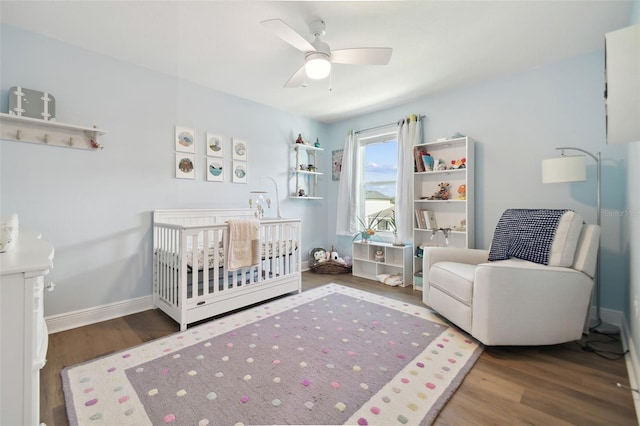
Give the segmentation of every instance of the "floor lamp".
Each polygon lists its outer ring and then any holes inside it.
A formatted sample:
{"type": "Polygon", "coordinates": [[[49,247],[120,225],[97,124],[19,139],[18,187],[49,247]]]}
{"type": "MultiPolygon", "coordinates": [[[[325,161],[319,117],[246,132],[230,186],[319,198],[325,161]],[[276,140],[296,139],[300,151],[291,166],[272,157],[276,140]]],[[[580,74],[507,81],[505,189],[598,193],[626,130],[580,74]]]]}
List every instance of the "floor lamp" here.
{"type": "MultiPolygon", "coordinates": [[[[601,156],[600,152],[593,154],[583,149],[572,147],[560,147],[555,149],[561,151],[561,156],[555,158],[542,160],[542,179],[543,183],[557,183],[586,181],[586,158],[584,155],[570,156],[565,156],[564,150],[573,150],[581,152],[589,156],[595,160],[597,172],[596,183],[597,215],[597,225],[601,227],[601,156]]],[[[596,317],[594,322],[590,324],[590,330],[603,334],[618,334],[619,330],[617,326],[604,322],[601,318],[600,308],[601,304],[600,298],[601,292],[600,266],[601,262],[601,250],[598,250],[598,255],[596,267],[595,287],[596,317]]]]}

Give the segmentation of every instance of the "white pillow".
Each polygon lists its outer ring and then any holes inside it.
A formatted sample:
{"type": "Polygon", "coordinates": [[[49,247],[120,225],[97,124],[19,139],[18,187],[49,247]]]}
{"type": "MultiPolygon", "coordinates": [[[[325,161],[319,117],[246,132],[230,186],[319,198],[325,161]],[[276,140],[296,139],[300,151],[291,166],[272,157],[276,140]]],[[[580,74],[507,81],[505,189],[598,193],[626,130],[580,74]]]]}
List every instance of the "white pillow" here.
{"type": "Polygon", "coordinates": [[[573,262],[577,245],[583,225],[583,219],[579,214],[574,211],[567,211],[562,216],[559,221],[549,255],[549,262],[548,266],[571,267],[573,262]]]}

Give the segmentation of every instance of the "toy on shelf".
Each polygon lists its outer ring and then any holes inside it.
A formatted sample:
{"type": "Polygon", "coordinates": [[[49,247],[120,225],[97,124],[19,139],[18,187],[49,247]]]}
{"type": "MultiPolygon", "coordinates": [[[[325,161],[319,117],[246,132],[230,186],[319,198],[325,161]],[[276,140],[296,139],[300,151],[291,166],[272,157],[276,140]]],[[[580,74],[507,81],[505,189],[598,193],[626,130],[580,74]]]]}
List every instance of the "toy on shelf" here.
{"type": "Polygon", "coordinates": [[[428,197],[425,199],[434,200],[448,200],[451,198],[450,185],[448,182],[443,182],[439,184],[439,189],[438,191],[434,193],[434,195],[428,197]]]}
{"type": "Polygon", "coordinates": [[[461,200],[466,200],[466,186],[465,184],[461,184],[458,188],[457,190],[458,194],[458,199],[461,200]]]}
{"type": "Polygon", "coordinates": [[[304,144],[304,142],[302,138],[301,134],[299,134],[295,142],[297,143],[295,144],[304,144]]]}
{"type": "Polygon", "coordinates": [[[375,261],[383,263],[385,261],[384,258],[384,254],[383,250],[376,250],[374,258],[375,261]]]}
{"type": "Polygon", "coordinates": [[[460,158],[462,159],[456,160],[451,160],[451,169],[462,169],[466,168],[466,158],[464,157],[460,158]]]}

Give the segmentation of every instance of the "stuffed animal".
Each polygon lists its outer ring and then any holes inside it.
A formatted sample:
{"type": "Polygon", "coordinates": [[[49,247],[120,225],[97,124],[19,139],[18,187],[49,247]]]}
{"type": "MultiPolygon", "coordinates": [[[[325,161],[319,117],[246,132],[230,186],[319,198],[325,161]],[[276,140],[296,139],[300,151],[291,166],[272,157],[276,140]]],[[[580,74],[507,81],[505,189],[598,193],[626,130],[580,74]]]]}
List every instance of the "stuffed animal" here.
{"type": "Polygon", "coordinates": [[[337,252],[333,251],[332,253],[331,251],[331,260],[341,264],[345,264],[345,260],[339,256],[337,252]]]}
{"type": "Polygon", "coordinates": [[[327,259],[327,253],[323,250],[317,250],[314,254],[314,258],[318,263],[323,262],[325,262],[327,259]]]}
{"type": "Polygon", "coordinates": [[[377,262],[384,262],[384,252],[381,250],[377,250],[375,253],[374,260],[377,262]]]}
{"type": "Polygon", "coordinates": [[[464,157],[460,158],[462,159],[456,160],[451,160],[451,168],[454,169],[461,169],[466,168],[466,158],[464,157]]]}
{"type": "Polygon", "coordinates": [[[443,182],[439,184],[439,190],[431,196],[426,199],[435,200],[446,200],[450,199],[451,195],[450,190],[450,184],[446,182],[443,182]]]}
{"type": "Polygon", "coordinates": [[[461,184],[458,188],[457,191],[459,195],[458,194],[458,199],[461,200],[466,200],[466,186],[465,184],[461,184]]]}

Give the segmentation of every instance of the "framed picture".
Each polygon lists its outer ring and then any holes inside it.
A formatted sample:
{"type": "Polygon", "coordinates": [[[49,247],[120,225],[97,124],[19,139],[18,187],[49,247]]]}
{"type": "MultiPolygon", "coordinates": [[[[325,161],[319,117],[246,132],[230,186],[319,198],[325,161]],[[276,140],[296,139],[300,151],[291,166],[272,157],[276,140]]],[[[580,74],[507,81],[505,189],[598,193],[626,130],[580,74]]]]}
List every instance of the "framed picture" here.
{"type": "Polygon", "coordinates": [[[247,141],[242,139],[233,138],[233,144],[232,148],[233,152],[233,160],[247,161],[248,158],[247,141]]]}
{"type": "Polygon", "coordinates": [[[247,163],[239,161],[233,161],[233,174],[232,181],[235,183],[247,183],[247,163]]]}
{"type": "Polygon", "coordinates": [[[175,167],[176,173],[176,178],[181,179],[195,179],[195,155],[179,153],[176,153],[175,167]]]}
{"type": "Polygon", "coordinates": [[[224,182],[223,158],[206,158],[206,171],[207,181],[216,182],[224,182]]]}
{"type": "Polygon", "coordinates": [[[333,150],[332,153],[332,180],[336,181],[340,179],[341,170],[342,166],[343,154],[343,150],[333,150]]]}
{"type": "Polygon", "coordinates": [[[195,153],[195,133],[193,129],[175,125],[175,147],[176,151],[183,152],[195,153]]]}
{"type": "Polygon", "coordinates": [[[206,131],[206,150],[207,156],[221,157],[224,158],[223,136],[207,132],[206,131]]]}

